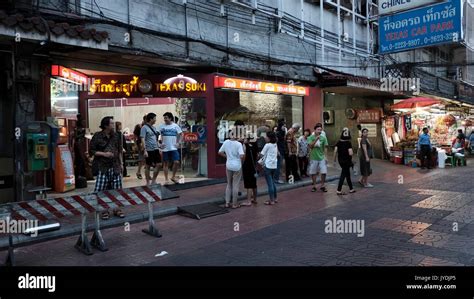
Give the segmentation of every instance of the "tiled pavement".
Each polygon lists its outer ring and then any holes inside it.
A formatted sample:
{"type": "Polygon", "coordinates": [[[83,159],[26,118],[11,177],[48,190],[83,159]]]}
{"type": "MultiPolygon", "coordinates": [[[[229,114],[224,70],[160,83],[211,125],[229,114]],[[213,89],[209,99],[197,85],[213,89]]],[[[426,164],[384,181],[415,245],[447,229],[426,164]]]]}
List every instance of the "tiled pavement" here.
{"type": "Polygon", "coordinates": [[[335,184],[331,184],[329,193],[311,193],[306,187],[283,192],[279,196],[279,203],[274,206],[264,206],[262,197],[257,206],[242,208],[226,214],[198,221],[180,216],[171,216],[156,221],[165,236],[159,240],[140,233],[146,223],[133,224],[129,232],[121,227],[104,230],[103,234],[110,249],[107,253],[97,252],[91,256],[84,256],[73,249],[74,237],[60,239],[17,249],[17,264],[22,265],[82,265],[215,266],[293,266],[297,265],[322,266],[338,265],[345,266],[391,266],[474,265],[474,187],[472,183],[474,167],[449,168],[425,171],[378,161],[372,179],[375,189],[357,189],[357,193],[341,197],[335,196],[335,184]],[[331,234],[325,232],[325,221],[334,218],[346,220],[364,220],[364,237],[359,237],[355,234],[331,234]],[[154,256],[161,251],[168,251],[167,255],[160,257],[154,256]]]}

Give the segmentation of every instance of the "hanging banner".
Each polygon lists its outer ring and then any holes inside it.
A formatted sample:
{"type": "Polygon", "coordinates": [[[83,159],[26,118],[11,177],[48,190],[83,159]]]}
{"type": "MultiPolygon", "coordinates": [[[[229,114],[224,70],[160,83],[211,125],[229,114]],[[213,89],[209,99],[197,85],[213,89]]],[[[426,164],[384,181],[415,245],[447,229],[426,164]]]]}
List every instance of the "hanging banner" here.
{"type": "Polygon", "coordinates": [[[384,54],[409,50],[413,49],[448,43],[461,42],[462,38],[461,15],[461,0],[451,0],[451,1],[408,11],[392,15],[384,16],[379,18],[379,38],[380,44],[379,53],[384,54]]]}

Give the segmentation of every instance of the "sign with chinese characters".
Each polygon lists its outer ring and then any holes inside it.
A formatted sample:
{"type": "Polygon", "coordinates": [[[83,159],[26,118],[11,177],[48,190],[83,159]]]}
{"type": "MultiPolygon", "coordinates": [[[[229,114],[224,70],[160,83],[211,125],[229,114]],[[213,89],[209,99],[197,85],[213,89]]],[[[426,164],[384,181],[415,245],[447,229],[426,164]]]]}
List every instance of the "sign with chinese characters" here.
{"type": "Polygon", "coordinates": [[[381,109],[368,109],[366,110],[358,110],[357,113],[357,123],[361,124],[362,123],[378,123],[380,122],[382,117],[382,113],[381,109]]]}
{"type": "Polygon", "coordinates": [[[51,75],[75,82],[75,83],[86,84],[88,83],[88,76],[82,73],[59,65],[52,65],[51,68],[51,75]]]}
{"type": "Polygon", "coordinates": [[[381,15],[393,13],[411,9],[432,4],[437,2],[441,2],[444,0],[379,0],[378,11],[379,15],[381,15]]]}
{"type": "Polygon", "coordinates": [[[272,93],[305,96],[309,96],[309,87],[299,86],[288,84],[282,84],[269,82],[257,81],[227,77],[215,76],[214,81],[214,88],[222,88],[242,90],[255,91],[272,93]]]}
{"type": "Polygon", "coordinates": [[[424,7],[392,15],[383,16],[379,18],[379,38],[380,44],[379,53],[384,54],[403,51],[447,43],[459,42],[462,40],[461,13],[461,1],[457,0],[450,1],[424,7]]]}

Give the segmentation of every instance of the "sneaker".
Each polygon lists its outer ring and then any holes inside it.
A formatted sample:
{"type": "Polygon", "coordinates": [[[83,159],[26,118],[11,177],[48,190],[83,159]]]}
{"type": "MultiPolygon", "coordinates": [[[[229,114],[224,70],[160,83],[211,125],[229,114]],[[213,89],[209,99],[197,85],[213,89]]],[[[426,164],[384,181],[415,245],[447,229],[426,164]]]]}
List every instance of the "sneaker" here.
{"type": "Polygon", "coordinates": [[[373,184],[367,183],[368,184],[364,187],[368,188],[372,188],[375,186],[371,185],[373,184]]]}

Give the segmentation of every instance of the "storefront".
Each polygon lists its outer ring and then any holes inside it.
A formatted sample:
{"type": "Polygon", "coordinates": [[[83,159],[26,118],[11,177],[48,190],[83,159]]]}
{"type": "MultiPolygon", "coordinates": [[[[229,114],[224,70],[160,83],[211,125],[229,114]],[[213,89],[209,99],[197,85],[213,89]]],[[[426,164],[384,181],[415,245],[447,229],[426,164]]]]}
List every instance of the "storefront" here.
{"type": "Polygon", "coordinates": [[[217,138],[213,147],[214,151],[209,153],[210,166],[216,167],[214,173],[216,177],[223,177],[225,173],[225,159],[216,154],[224,140],[225,133],[237,121],[244,124],[246,129],[258,136],[263,129],[272,130],[277,123],[278,119],[285,119],[288,129],[293,124],[298,123],[305,129],[312,129],[316,123],[322,121],[322,105],[320,89],[301,85],[294,85],[237,78],[217,75],[214,78],[215,97],[214,126],[217,130],[217,138]]]}
{"type": "MultiPolygon", "coordinates": [[[[76,124],[78,113],[84,120],[86,138],[90,140],[93,134],[99,131],[100,120],[106,116],[113,116],[115,121],[122,123],[122,131],[127,138],[128,159],[132,164],[138,159],[138,152],[134,140],[133,132],[136,125],[141,124],[144,115],[150,112],[157,114],[157,125],[163,122],[162,115],[166,112],[172,112],[185,134],[185,141],[181,149],[182,167],[178,174],[186,178],[204,177],[211,178],[225,178],[225,161],[218,156],[217,152],[223,140],[219,134],[222,128],[230,128],[238,119],[254,131],[263,126],[273,128],[279,118],[285,118],[288,126],[294,123],[300,123],[305,128],[312,128],[315,123],[322,121],[322,97],[320,88],[298,85],[294,85],[225,76],[218,74],[199,74],[195,73],[147,75],[97,75],[97,72],[80,71],[55,64],[51,69],[50,86],[50,115],[45,115],[57,121],[61,128],[61,143],[68,144],[73,153],[72,137],[76,124]]],[[[129,171],[136,184],[142,183],[129,171]]]]}
{"type": "Polygon", "coordinates": [[[383,129],[384,144],[393,162],[411,166],[419,165],[416,148],[418,139],[421,132],[424,127],[429,128],[432,145],[438,150],[442,150],[449,154],[451,151],[453,140],[459,135],[458,130],[461,130],[466,136],[473,130],[474,118],[474,109],[467,106],[456,104],[449,100],[444,100],[437,98],[418,98],[409,100],[414,103],[412,107],[408,107],[404,102],[396,103],[393,107],[394,115],[386,116],[383,121],[383,129]]]}
{"type": "Polygon", "coordinates": [[[306,128],[310,128],[322,120],[322,107],[320,90],[314,87],[293,85],[244,79],[211,74],[191,74],[173,75],[135,76],[101,76],[95,78],[92,92],[80,92],[79,110],[86,116],[90,133],[96,132],[101,118],[109,114],[122,123],[125,134],[133,132],[135,125],[141,123],[143,115],[151,111],[158,115],[158,122],[162,122],[161,115],[168,110],[177,116],[184,131],[199,133],[184,144],[184,176],[202,176],[212,178],[225,178],[225,161],[218,156],[217,152],[223,140],[219,133],[224,128],[229,128],[239,119],[251,130],[264,126],[272,127],[279,118],[285,118],[288,124],[299,123],[306,128]],[[199,139],[196,143],[195,137],[199,139]]]}

